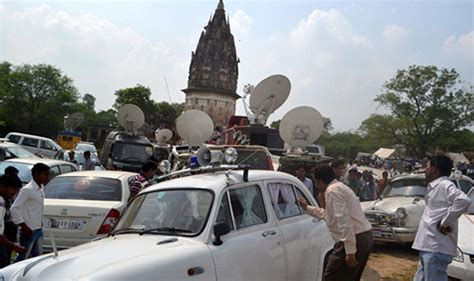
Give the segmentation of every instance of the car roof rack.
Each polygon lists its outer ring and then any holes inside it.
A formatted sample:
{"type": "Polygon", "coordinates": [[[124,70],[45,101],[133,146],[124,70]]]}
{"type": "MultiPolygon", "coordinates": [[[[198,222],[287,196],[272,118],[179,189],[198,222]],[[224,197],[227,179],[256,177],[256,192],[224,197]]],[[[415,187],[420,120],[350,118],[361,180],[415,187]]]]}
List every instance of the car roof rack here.
{"type": "Polygon", "coordinates": [[[222,171],[226,171],[230,172],[231,171],[244,170],[244,181],[248,181],[248,170],[250,169],[250,165],[241,164],[239,165],[227,165],[209,166],[196,168],[192,169],[190,168],[184,169],[177,171],[164,175],[158,177],[157,182],[162,182],[171,179],[206,173],[212,173],[222,171]]]}

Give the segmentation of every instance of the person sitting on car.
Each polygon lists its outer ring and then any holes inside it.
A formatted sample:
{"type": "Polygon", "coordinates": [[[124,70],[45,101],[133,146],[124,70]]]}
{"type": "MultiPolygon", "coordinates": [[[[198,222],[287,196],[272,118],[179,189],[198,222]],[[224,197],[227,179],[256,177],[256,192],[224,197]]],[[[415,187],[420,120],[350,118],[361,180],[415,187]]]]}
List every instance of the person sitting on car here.
{"type": "Polygon", "coordinates": [[[154,176],[157,169],[157,167],[156,163],[149,161],[142,165],[140,174],[139,174],[133,178],[130,184],[130,192],[129,201],[130,201],[142,190],[146,188],[151,185],[152,185],[152,180],[154,176]]]}

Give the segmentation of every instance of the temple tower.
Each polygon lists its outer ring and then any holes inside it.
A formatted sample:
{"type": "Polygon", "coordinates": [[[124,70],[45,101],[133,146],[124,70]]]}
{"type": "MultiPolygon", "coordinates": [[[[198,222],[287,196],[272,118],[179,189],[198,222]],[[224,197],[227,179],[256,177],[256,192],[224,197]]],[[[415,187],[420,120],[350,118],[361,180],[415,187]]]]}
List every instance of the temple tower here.
{"type": "Polygon", "coordinates": [[[236,100],[241,97],[237,94],[238,66],[239,60],[236,53],[234,38],[231,32],[229,20],[226,16],[223,1],[220,0],[214,14],[209,21],[202,32],[195,52],[192,52],[191,64],[189,69],[188,84],[187,88],[182,91],[186,94],[185,110],[196,109],[206,112],[212,119],[215,125],[221,127],[225,127],[230,117],[235,114],[236,100]]]}

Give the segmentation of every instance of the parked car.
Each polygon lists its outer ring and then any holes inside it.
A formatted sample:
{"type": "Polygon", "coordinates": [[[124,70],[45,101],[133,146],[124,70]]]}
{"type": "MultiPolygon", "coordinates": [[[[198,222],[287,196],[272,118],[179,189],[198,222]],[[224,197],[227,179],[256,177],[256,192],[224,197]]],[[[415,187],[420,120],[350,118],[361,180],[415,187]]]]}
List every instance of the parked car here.
{"type": "Polygon", "coordinates": [[[97,238],[107,236],[114,227],[127,204],[129,196],[129,182],[138,174],[121,171],[81,171],[60,175],[49,182],[44,189],[45,194],[44,223],[44,248],[51,250],[50,234],[53,234],[58,249],[65,249],[85,243],[97,238]]]}
{"type": "Polygon", "coordinates": [[[14,158],[16,159],[11,159],[0,162],[0,173],[3,173],[4,169],[9,166],[13,166],[19,170],[19,174],[18,175],[23,183],[29,183],[32,179],[31,168],[37,163],[44,163],[50,167],[50,177],[51,179],[58,175],[65,173],[73,172],[79,170],[78,166],[70,162],[52,159],[32,158],[14,158]]]}
{"type": "Polygon", "coordinates": [[[314,205],[315,201],[301,182],[293,176],[280,172],[256,170],[226,170],[193,175],[165,181],[143,190],[132,202],[121,218],[111,236],[59,252],[57,256],[51,254],[37,257],[17,263],[0,270],[1,276],[6,280],[127,280],[207,280],[321,280],[325,258],[333,247],[334,242],[324,221],[309,217],[296,203],[296,198],[302,196],[314,205]]]}
{"type": "Polygon", "coordinates": [[[468,195],[471,200],[471,204],[466,214],[461,216],[458,222],[458,248],[457,253],[452,262],[448,266],[448,276],[456,280],[474,280],[474,245],[473,241],[472,236],[474,232],[474,188],[468,195]]]}
{"type": "Polygon", "coordinates": [[[92,153],[90,154],[95,154],[97,157],[98,159],[98,153],[94,143],[81,141],[74,146],[73,150],[77,152],[81,151],[82,152],[89,151],[92,153]]]}
{"type": "Polygon", "coordinates": [[[37,155],[48,158],[53,158],[58,151],[62,149],[56,142],[51,139],[44,137],[33,135],[14,132],[6,134],[6,138],[12,142],[22,146],[24,148],[37,155]]]}
{"type": "MultiPolygon", "coordinates": [[[[373,226],[373,236],[375,241],[386,242],[396,242],[402,244],[413,243],[425,206],[424,197],[427,185],[424,173],[418,174],[405,174],[392,178],[386,186],[380,199],[374,201],[360,202],[366,217],[373,226]]],[[[456,173],[452,174],[450,178],[456,186],[466,192],[472,188],[473,184],[473,180],[468,177],[456,173]]]]}
{"type": "Polygon", "coordinates": [[[4,138],[0,138],[0,161],[2,161],[15,158],[39,158],[39,157],[29,151],[14,143],[10,142],[9,141],[8,139],[4,138]]]}

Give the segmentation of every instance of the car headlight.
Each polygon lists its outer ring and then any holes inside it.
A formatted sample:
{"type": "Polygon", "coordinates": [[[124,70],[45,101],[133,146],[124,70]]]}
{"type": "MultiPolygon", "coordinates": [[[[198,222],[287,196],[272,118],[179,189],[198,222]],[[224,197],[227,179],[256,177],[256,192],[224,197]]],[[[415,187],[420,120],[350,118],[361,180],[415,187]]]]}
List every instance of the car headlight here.
{"type": "Polygon", "coordinates": [[[407,217],[407,213],[405,208],[398,208],[396,211],[396,215],[399,219],[403,219],[407,217]]]}
{"type": "Polygon", "coordinates": [[[464,261],[464,256],[463,252],[458,248],[460,247],[457,247],[457,251],[454,257],[453,256],[453,260],[457,261],[461,263],[465,262],[464,261]]]}
{"type": "Polygon", "coordinates": [[[226,149],[224,153],[224,158],[227,163],[232,164],[236,162],[237,161],[238,153],[236,149],[232,147],[230,147],[226,149]]]}

